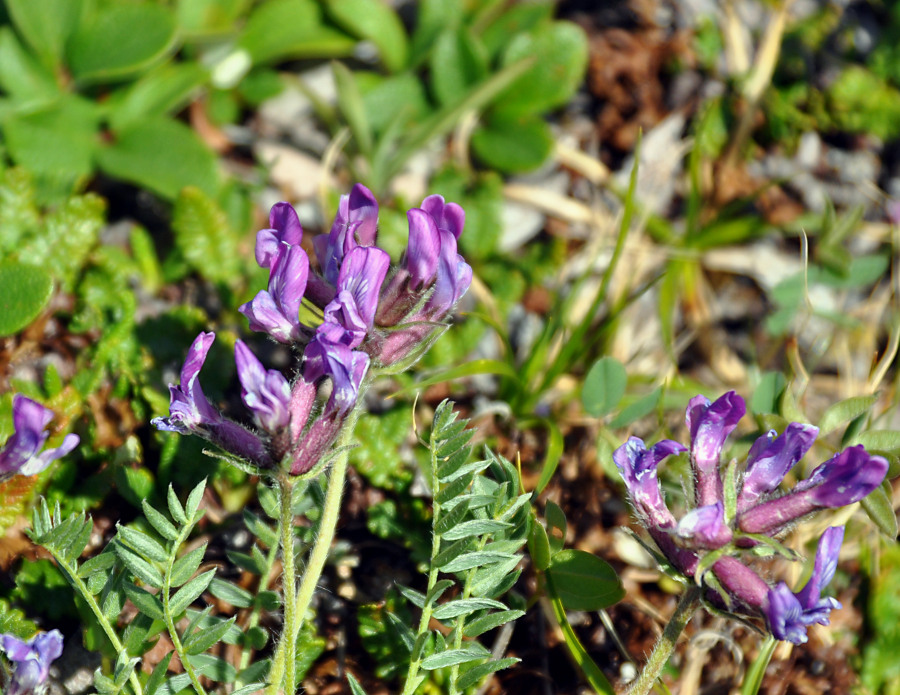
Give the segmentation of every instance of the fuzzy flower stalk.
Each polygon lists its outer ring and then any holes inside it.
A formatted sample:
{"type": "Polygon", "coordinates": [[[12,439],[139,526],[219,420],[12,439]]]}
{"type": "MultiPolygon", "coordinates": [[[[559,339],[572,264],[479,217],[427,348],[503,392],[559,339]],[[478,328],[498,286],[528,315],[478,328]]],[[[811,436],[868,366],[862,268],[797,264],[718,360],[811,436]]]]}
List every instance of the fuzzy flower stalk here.
{"type": "MultiPolygon", "coordinates": [[[[805,586],[795,593],[783,581],[773,586],[741,559],[755,548],[784,552],[777,539],[799,521],[819,510],[842,507],[862,500],[883,482],[889,466],[885,458],[869,454],[861,445],[849,447],[821,464],[789,491],[780,489],[786,476],[812,447],[819,429],[811,425],[791,422],[781,434],[771,431],[755,440],[742,467],[733,462],[723,468],[720,459],[726,440],[746,412],[745,401],[733,391],[712,402],[700,395],[690,400],[684,419],[691,438],[689,447],[668,439],[647,447],[640,438],[632,437],[612,454],[639,522],[647,531],[667,564],[697,588],[691,591],[696,599],[702,594],[711,608],[761,621],[776,639],[799,644],[807,642],[807,628],[814,624],[828,625],[830,612],[841,607],[839,602],[822,594],[834,574],[844,533],[843,527],[828,528],[819,541],[811,575],[805,586]],[[690,509],[678,520],[665,503],[658,479],[658,466],[668,457],[686,452],[689,456],[691,470],[690,509]]],[[[656,678],[637,681],[630,693],[647,692],[656,678]]]]}
{"type": "Polygon", "coordinates": [[[379,204],[367,187],[358,184],[342,198],[331,230],[313,240],[314,263],[301,245],[303,231],[296,211],[287,203],[277,203],[270,212],[269,227],[258,232],[254,254],[260,267],[269,270],[268,285],[238,310],[248,319],[250,329],[293,348],[299,359],[290,379],[278,370],[267,369],[242,340],[235,343],[235,361],[246,413],[240,422],[224,415],[204,394],[198,377],[215,339],[214,333],[201,333],[190,348],[178,385],[170,385],[170,415],[152,420],[157,429],[199,436],[214,444],[236,465],[274,480],[287,501],[296,476],[313,475],[331,464],[319,533],[293,601],[293,558],[290,505],[283,505],[282,550],[285,563],[285,628],[270,675],[270,691],[294,692],[294,644],[334,534],[347,465],[346,453],[366,388],[376,373],[396,373],[409,368],[447,328],[452,311],[471,283],[472,271],[456,247],[466,219],[462,207],[433,194],[409,212],[409,246],[395,268],[388,254],[376,245],[379,204]]]}

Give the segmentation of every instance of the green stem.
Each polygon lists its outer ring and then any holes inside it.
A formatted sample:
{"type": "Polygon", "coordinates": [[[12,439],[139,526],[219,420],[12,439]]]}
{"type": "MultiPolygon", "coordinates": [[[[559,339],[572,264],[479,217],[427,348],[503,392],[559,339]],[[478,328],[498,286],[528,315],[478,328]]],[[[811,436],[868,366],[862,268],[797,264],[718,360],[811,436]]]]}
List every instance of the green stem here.
{"type": "MultiPolygon", "coordinates": [[[[293,482],[289,474],[282,474],[279,483],[281,500],[280,521],[283,570],[282,584],[285,597],[293,595],[297,585],[297,581],[295,559],[296,555],[292,505],[293,482]]],[[[284,611],[284,634],[282,639],[285,643],[286,652],[285,671],[285,692],[292,694],[296,692],[296,661],[295,656],[297,613],[295,603],[286,599],[284,611]]]]}
{"type": "Polygon", "coordinates": [[[687,587],[680,599],[675,611],[665,628],[662,635],[653,650],[639,677],[629,689],[626,695],[647,695],[653,687],[662,670],[668,661],[675,648],[678,638],[692,617],[699,604],[702,588],[693,585],[687,587]]]}
{"type": "MultiPolygon", "coordinates": [[[[116,651],[120,653],[125,651],[124,646],[113,628],[105,617],[95,598],[83,581],[77,574],[77,570],[70,566],[63,557],[44,545],[44,547],[52,554],[58,565],[67,575],[68,580],[85,601],[93,613],[101,627],[116,651]]],[[[136,673],[132,672],[129,678],[129,682],[134,690],[135,695],[142,695],[142,688],[136,673]]]]}
{"type": "Polygon", "coordinates": [[[278,480],[280,500],[279,528],[283,567],[282,586],[284,598],[284,628],[277,648],[269,678],[269,686],[266,691],[267,695],[277,695],[282,692],[292,695],[295,691],[295,662],[293,658],[295,649],[294,629],[297,615],[294,601],[292,599],[297,584],[295,562],[293,513],[291,507],[293,482],[288,474],[283,473],[278,480]]]}
{"type": "MultiPolygon", "coordinates": [[[[296,639],[303,624],[316,587],[325,565],[335,534],[349,461],[348,446],[359,417],[364,407],[363,396],[368,383],[364,381],[359,390],[356,405],[348,417],[336,447],[339,452],[329,474],[324,503],[315,542],[308,558],[296,595],[292,597],[293,589],[296,584],[296,577],[288,592],[288,582],[284,581],[285,619],[285,628],[276,650],[266,695],[294,695],[295,690],[287,688],[293,685],[287,681],[286,674],[294,674],[296,639]],[[288,617],[291,613],[290,624],[288,617]]],[[[282,517],[281,542],[283,547],[293,543],[293,516],[287,524],[282,517]],[[290,540],[285,536],[285,525],[289,528],[290,540]]],[[[293,558],[291,558],[291,571],[293,574],[293,558]]],[[[284,503],[282,503],[282,516],[284,513],[284,503]]]]}
{"type": "Polygon", "coordinates": [[[336,446],[340,451],[329,473],[325,498],[315,543],[310,553],[295,600],[295,608],[301,619],[295,629],[298,634],[304,618],[309,609],[314,592],[322,573],[335,536],[342,496],[349,464],[349,445],[357,422],[364,408],[363,398],[367,382],[360,387],[356,405],[348,418],[339,441],[336,446]]]}
{"type": "Polygon", "coordinates": [[[178,549],[184,544],[199,517],[195,515],[182,529],[174,542],[166,564],[163,581],[163,585],[160,591],[163,605],[164,620],[174,647],[185,671],[189,677],[197,695],[206,695],[206,691],[201,684],[198,676],[185,651],[176,627],[170,604],[171,582],[171,577],[178,549]]]}
{"type": "MultiPolygon", "coordinates": [[[[465,625],[465,615],[460,615],[457,619],[454,629],[455,637],[453,648],[457,650],[462,649],[463,636],[465,625]]],[[[459,677],[459,664],[455,664],[451,666],[450,679],[450,688],[449,695],[459,695],[460,692],[457,686],[457,682],[459,677]]],[[[471,597],[471,587],[476,569],[472,569],[467,572],[463,591],[460,598],[465,600],[471,597]]],[[[482,537],[476,548],[476,552],[481,552],[487,544],[487,537],[482,537]]]]}

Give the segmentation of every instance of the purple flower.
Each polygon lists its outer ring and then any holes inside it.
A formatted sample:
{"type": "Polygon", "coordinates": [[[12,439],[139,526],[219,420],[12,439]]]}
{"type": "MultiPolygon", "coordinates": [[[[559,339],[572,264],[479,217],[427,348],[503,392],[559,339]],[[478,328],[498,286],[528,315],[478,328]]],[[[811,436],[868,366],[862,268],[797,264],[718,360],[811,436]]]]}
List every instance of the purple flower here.
{"type": "Polygon", "coordinates": [[[45,430],[53,417],[53,412],[21,394],[17,394],[13,401],[13,422],[15,431],[0,451],[0,482],[16,474],[30,476],[39,473],[46,469],[52,461],[58,459],[72,451],[79,442],[79,437],[74,434],[67,434],[59,447],[41,451],[49,435],[45,430]]]}
{"type": "Polygon", "coordinates": [[[199,334],[192,344],[181,371],[180,386],[170,385],[170,417],[155,417],[151,422],[157,429],[185,434],[195,434],[210,440],[225,450],[260,465],[271,465],[271,458],[259,437],[236,423],[227,419],[209,403],[199,383],[199,374],[215,337],[213,332],[199,334]]]}
{"type": "Polygon", "coordinates": [[[306,422],[296,421],[292,423],[292,444],[290,470],[291,475],[301,475],[313,469],[332,445],[343,427],[346,416],[356,403],[362,383],[369,365],[369,359],[366,354],[329,340],[329,330],[341,333],[342,329],[334,324],[323,324],[315,337],[306,348],[302,374],[294,388],[294,404],[308,412],[315,394],[317,382],[326,378],[330,381],[331,393],[323,411],[308,427],[306,422]]]}
{"type": "Polygon", "coordinates": [[[722,483],[719,473],[719,460],[725,440],[745,413],[745,402],[732,390],[712,403],[701,394],[690,400],[686,413],[685,423],[691,434],[691,458],[696,479],[696,500],[698,507],[713,504],[722,498],[722,483]]]}
{"type": "Polygon", "coordinates": [[[863,446],[852,446],[823,463],[785,495],[777,491],[786,476],[811,448],[819,431],[815,426],[791,423],[779,437],[773,430],[757,439],[749,451],[742,474],[730,465],[728,479],[737,489],[724,490],[718,463],[727,436],[734,430],[745,409],[744,401],[732,391],[712,403],[701,395],[690,400],[685,419],[691,435],[691,463],[696,481],[695,503],[677,523],[663,500],[657,476],[658,465],[667,456],[685,449],[669,439],[649,448],[634,436],[612,454],[639,519],[669,564],[680,574],[706,586],[706,597],[715,606],[766,620],[774,637],[799,644],[806,641],[806,628],[813,623],[827,624],[829,612],[840,605],[832,598],[821,598],[821,592],[834,573],[844,529],[830,528],[821,539],[811,579],[801,591],[793,594],[784,583],[772,587],[737,556],[748,549],[769,545],[777,548],[776,538],[794,521],[821,508],[841,507],[859,501],[881,484],[889,467],[885,458],[868,454],[863,446]]]}
{"type": "Polygon", "coordinates": [[[432,217],[438,229],[449,232],[456,240],[460,238],[465,222],[465,213],[462,207],[455,203],[446,203],[442,195],[432,195],[425,198],[422,203],[421,208],[432,217]]]}
{"type": "Polygon", "coordinates": [[[776,438],[774,430],[757,439],[748,454],[742,488],[739,494],[737,506],[739,512],[745,511],[761,497],[776,490],[786,475],[813,445],[818,433],[818,428],[808,424],[790,423],[782,435],[776,438]]]}
{"type": "Polygon", "coordinates": [[[445,203],[443,197],[434,195],[423,200],[422,208],[408,210],[409,234],[408,247],[399,269],[387,283],[376,317],[376,324],[394,329],[387,333],[377,351],[372,352],[381,366],[389,366],[406,358],[415,359],[419,346],[426,346],[429,338],[445,325],[442,321],[468,289],[472,280],[472,269],[457,252],[457,240],[462,232],[465,216],[463,209],[455,203],[445,203]]]}
{"type": "Polygon", "coordinates": [[[409,231],[408,249],[403,264],[409,275],[409,287],[414,291],[420,291],[430,286],[434,279],[437,272],[441,246],[441,236],[434,217],[424,210],[414,208],[407,212],[409,231]]]}
{"type": "Polygon", "coordinates": [[[215,333],[209,332],[199,334],[192,344],[181,371],[179,386],[170,384],[170,416],[166,418],[155,418],[151,423],[160,430],[177,432],[181,434],[193,433],[203,426],[217,423],[221,418],[220,413],[210,404],[202,390],[199,380],[199,373],[205,362],[209,350],[215,339],[215,333]]]}
{"type": "Polygon", "coordinates": [[[303,378],[314,383],[325,377],[330,379],[332,386],[332,392],[322,417],[328,417],[334,414],[343,416],[355,405],[361,384],[369,367],[369,357],[364,353],[328,340],[327,335],[320,332],[307,346],[304,359],[303,378]]]}
{"type": "Polygon", "coordinates": [[[841,604],[832,597],[822,598],[821,594],[824,587],[829,584],[835,572],[844,533],[843,527],[831,527],[824,532],[819,542],[812,573],[806,585],[798,593],[792,593],[785,583],[781,582],[768,592],[765,614],[772,634],[778,639],[800,644],[807,642],[806,627],[816,624],[828,625],[830,611],[841,608],[841,604]]]}
{"type": "Polygon", "coordinates": [[[721,501],[711,505],[695,508],[685,515],[677,524],[676,533],[680,538],[691,541],[691,547],[705,549],[717,549],[730,542],[734,536],[731,529],[724,521],[724,506],[721,501]]]}
{"type": "Polygon", "coordinates": [[[680,444],[670,440],[664,440],[647,449],[643,441],[636,437],[632,437],[613,453],[613,459],[625,482],[629,497],[636,511],[656,544],[670,562],[681,572],[691,575],[699,559],[694,552],[677,547],[672,533],[676,525],[675,519],[667,507],[662,497],[657,476],[657,469],[660,462],[669,456],[680,453],[687,449],[680,444]]]}
{"type": "Polygon", "coordinates": [[[625,483],[628,494],[637,512],[647,525],[662,528],[670,528],[675,526],[675,520],[662,498],[657,475],[657,469],[660,462],[669,456],[683,452],[687,449],[680,444],[671,440],[663,440],[647,449],[643,441],[636,437],[630,437],[627,442],[613,453],[613,459],[625,483]]]}
{"type": "Polygon", "coordinates": [[[338,285],[338,276],[344,259],[356,246],[373,246],[376,238],[378,213],[378,203],[371,191],[361,184],[356,184],[349,194],[341,197],[337,214],[328,237],[320,236],[313,240],[314,246],[324,278],[333,285],[338,285]]]}
{"type": "Polygon", "coordinates": [[[303,231],[296,212],[290,204],[285,202],[278,202],[271,208],[269,219],[271,228],[260,230],[257,234],[255,253],[257,262],[260,267],[271,269],[285,249],[292,246],[300,246],[302,239],[303,231]]]}
{"type": "Polygon", "coordinates": [[[324,309],[325,322],[336,324],[344,329],[344,334],[331,342],[338,342],[352,348],[358,347],[372,329],[380,295],[380,291],[390,263],[389,255],[379,248],[358,246],[351,250],[344,259],[339,273],[336,298],[324,309]]]}
{"type": "Polygon", "coordinates": [[[266,333],[283,343],[289,343],[303,338],[304,329],[299,320],[299,312],[309,275],[309,261],[305,252],[300,246],[290,245],[285,242],[274,244],[269,236],[264,237],[262,246],[259,240],[263,234],[273,230],[263,230],[258,237],[257,254],[261,267],[268,267],[270,271],[268,290],[262,290],[248,303],[243,304],[238,310],[248,318],[252,330],[266,333]]]}
{"type": "MultiPolygon", "coordinates": [[[[724,556],[715,562],[712,567],[713,573],[725,591],[726,605],[736,599],[742,606],[758,615],[767,605],[767,597],[771,587],[754,571],[738,559],[730,556],[724,556]]],[[[728,605],[729,610],[733,610],[734,606],[728,605]]]]}
{"type": "Polygon", "coordinates": [[[793,491],[781,497],[753,506],[739,517],[739,526],[742,531],[749,533],[777,534],[792,522],[820,508],[833,508],[845,506],[861,500],[881,484],[887,472],[888,462],[883,457],[870,455],[861,444],[844,450],[816,468],[809,477],[796,485],[793,491]]]}
{"type": "Polygon", "coordinates": [[[63,653],[63,636],[57,629],[51,631],[37,634],[26,643],[11,635],[0,635],[0,648],[13,665],[10,681],[5,695],[28,695],[43,691],[48,679],[50,664],[63,653]]]}
{"type": "Polygon", "coordinates": [[[255,421],[262,429],[271,434],[278,434],[289,425],[291,417],[290,405],[291,399],[291,389],[283,375],[278,370],[266,370],[256,357],[242,341],[238,340],[235,345],[235,357],[238,376],[242,386],[242,399],[253,415],[255,421]]]}

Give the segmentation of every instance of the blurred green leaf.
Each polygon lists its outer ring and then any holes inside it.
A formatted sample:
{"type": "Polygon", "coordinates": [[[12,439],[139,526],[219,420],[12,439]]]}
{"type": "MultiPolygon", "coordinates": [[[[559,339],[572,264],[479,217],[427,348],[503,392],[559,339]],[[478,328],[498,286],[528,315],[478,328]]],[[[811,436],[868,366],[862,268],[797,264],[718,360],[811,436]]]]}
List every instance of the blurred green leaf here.
{"type": "Polygon", "coordinates": [[[74,95],[68,95],[53,105],[33,112],[12,114],[5,122],[3,130],[9,152],[14,161],[38,174],[78,177],[90,174],[93,169],[93,157],[97,142],[97,130],[99,119],[96,104],[74,95]]]}
{"type": "Polygon", "coordinates": [[[382,132],[394,119],[402,116],[404,125],[417,121],[429,111],[428,101],[421,80],[411,73],[403,73],[387,77],[372,72],[356,71],[354,76],[362,96],[362,103],[371,129],[376,133],[382,132]]]}
{"type": "Polygon", "coordinates": [[[211,197],[215,194],[218,181],[217,158],[190,128],[182,123],[166,118],[145,118],[131,123],[116,133],[114,142],[98,151],[97,160],[100,168],[110,175],[145,187],[168,199],[174,199],[185,186],[195,186],[211,197]]]}
{"type": "Polygon", "coordinates": [[[609,607],[623,598],[625,593],[620,580],[611,566],[603,560],[589,553],[573,549],[566,549],[555,554],[551,564],[547,571],[562,602],[567,610],[582,610],[593,611],[609,607]]]}
{"type": "Polygon", "coordinates": [[[451,28],[442,32],[438,37],[430,53],[429,64],[432,88],[439,104],[445,105],[463,98],[472,86],[484,78],[488,71],[488,55],[482,44],[465,28],[451,28]]]}
{"type": "Polygon", "coordinates": [[[898,532],[898,525],[892,502],[892,488],[889,480],[884,480],[881,485],[861,501],[861,505],[875,525],[890,539],[896,539],[898,532]]]}
{"type": "Polygon", "coordinates": [[[755,414],[772,413],[777,413],[779,399],[783,391],[786,384],[785,378],[781,372],[770,371],[763,374],[748,404],[751,412],[755,414]]]}
{"type": "Polygon", "coordinates": [[[741,689],[741,695],[756,695],[759,691],[769,663],[776,647],[779,642],[771,635],[767,635],[762,644],[757,655],[748,667],[741,689]]]}
{"type": "Polygon", "coordinates": [[[870,579],[871,587],[868,593],[867,624],[873,634],[865,645],[861,661],[861,682],[868,692],[896,695],[896,685],[900,679],[900,661],[896,658],[900,648],[900,547],[895,543],[883,544],[878,553],[877,572],[870,579]]]}
{"type": "Polygon", "coordinates": [[[819,434],[823,436],[834,430],[839,426],[852,420],[867,412],[877,400],[877,396],[854,397],[843,400],[830,406],[825,412],[819,422],[819,434]]]}
{"type": "Polygon", "coordinates": [[[273,63],[287,59],[337,57],[351,54],[357,42],[344,33],[324,24],[321,7],[313,0],[270,0],[256,6],[250,16],[238,43],[238,47],[248,52],[254,65],[273,63]]]}
{"type": "Polygon", "coordinates": [[[147,2],[137,2],[106,5],[96,11],[95,15],[84,22],[68,44],[68,63],[76,80],[86,83],[123,79],[145,69],[175,49],[176,36],[174,16],[168,8],[161,5],[147,2]]]}
{"type": "Polygon", "coordinates": [[[232,32],[235,23],[251,4],[253,0],[178,0],[175,9],[177,26],[182,33],[192,38],[203,38],[220,34],[226,34],[232,32]]]}
{"type": "Polygon", "coordinates": [[[533,2],[519,3],[506,7],[494,17],[485,29],[481,37],[492,58],[498,55],[510,41],[510,39],[526,32],[531,32],[542,24],[549,24],[554,12],[555,3],[543,0],[533,2]]]}
{"type": "Polygon", "coordinates": [[[410,67],[418,67],[430,54],[439,35],[446,30],[458,27],[463,18],[465,10],[464,3],[450,2],[443,0],[420,0],[417,4],[417,8],[415,28],[412,36],[410,50],[410,67]]]}
{"type": "Polygon", "coordinates": [[[549,127],[543,119],[537,116],[527,115],[512,117],[501,115],[492,115],[486,124],[478,127],[472,134],[472,148],[479,160],[492,168],[510,172],[522,172],[535,169],[545,162],[553,149],[554,139],[549,127]]]}
{"type": "Polygon", "coordinates": [[[196,91],[207,80],[207,72],[198,63],[166,63],[142,76],[119,95],[119,99],[111,109],[110,116],[110,125],[113,130],[119,130],[128,124],[144,117],[170,115],[184,107],[196,91]]]}
{"type": "Polygon", "coordinates": [[[843,70],[826,92],[829,103],[830,111],[839,127],[851,132],[870,133],[884,140],[890,140],[900,135],[900,92],[883,79],[861,66],[853,65],[843,70]]]}
{"type": "Polygon", "coordinates": [[[59,97],[61,92],[51,72],[44,66],[40,64],[25,49],[9,27],[1,27],[0,32],[0,85],[17,103],[17,107],[31,107],[31,102],[38,103],[52,100],[59,97]]]}
{"type": "Polygon", "coordinates": [[[142,501],[150,498],[154,489],[154,479],[152,473],[146,468],[121,465],[116,468],[115,477],[118,491],[131,505],[138,509],[142,509],[142,501]]]}
{"type": "Polygon", "coordinates": [[[176,201],[173,215],[172,226],[177,248],[197,272],[211,280],[224,283],[233,282],[238,274],[240,258],[237,247],[238,238],[230,228],[224,213],[211,198],[198,188],[190,186],[181,191],[176,201]]]}
{"type": "Polygon", "coordinates": [[[581,83],[587,64],[587,39],[582,29],[572,23],[559,21],[539,28],[530,34],[520,34],[511,41],[503,56],[502,66],[509,66],[524,58],[533,58],[534,62],[530,69],[500,94],[495,102],[495,109],[506,118],[542,113],[565,104],[571,97],[581,83]]]}
{"type": "Polygon", "coordinates": [[[0,263],[0,336],[13,335],[31,323],[41,312],[49,302],[53,291],[53,282],[51,276],[42,268],[11,261],[0,263]]]}
{"type": "Polygon", "coordinates": [[[16,588],[13,592],[13,597],[23,604],[31,607],[51,620],[58,621],[63,618],[70,618],[76,615],[73,598],[73,592],[63,574],[52,561],[43,558],[24,563],[15,576],[16,588]]]}
{"type": "Polygon", "coordinates": [[[613,429],[617,429],[625,427],[653,412],[658,406],[662,392],[662,387],[658,387],[649,393],[639,398],[621,410],[609,423],[609,427],[613,429]]]}
{"type": "Polygon", "coordinates": [[[624,394],[627,383],[627,373],[622,363],[612,357],[607,356],[597,360],[586,375],[582,391],[582,402],[587,413],[595,417],[604,415],[612,411],[618,404],[624,394]]]}
{"type": "Polygon", "coordinates": [[[354,35],[372,42],[377,48],[384,64],[388,71],[397,72],[406,65],[408,57],[408,44],[405,30],[399,17],[389,4],[380,0],[327,0],[327,11],[331,19],[344,29],[354,35]]]}
{"type": "Polygon", "coordinates": [[[5,4],[16,28],[30,45],[46,66],[55,69],[60,66],[66,44],[82,17],[84,6],[83,0],[6,0],[5,4]]]}
{"type": "Polygon", "coordinates": [[[373,138],[361,92],[353,74],[347,67],[338,61],[334,61],[332,65],[337,93],[337,102],[345,121],[349,127],[355,141],[361,152],[367,154],[371,152],[373,143],[373,138]]]}

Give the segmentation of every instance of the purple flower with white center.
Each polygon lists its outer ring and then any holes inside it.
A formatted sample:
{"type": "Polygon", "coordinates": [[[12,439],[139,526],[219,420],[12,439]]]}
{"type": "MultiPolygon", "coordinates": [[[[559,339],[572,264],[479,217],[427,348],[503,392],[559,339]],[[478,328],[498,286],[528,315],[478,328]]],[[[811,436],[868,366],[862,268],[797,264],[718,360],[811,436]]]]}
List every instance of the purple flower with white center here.
{"type": "Polygon", "coordinates": [[[390,259],[387,253],[378,248],[358,246],[350,251],[345,258],[339,273],[336,298],[324,309],[325,322],[333,323],[342,327],[346,333],[334,342],[338,342],[352,348],[358,347],[372,329],[380,295],[380,291],[390,264],[390,259]]]}
{"type": "Polygon", "coordinates": [[[18,393],[13,400],[13,417],[14,433],[0,450],[0,482],[17,474],[29,476],[38,474],[46,469],[51,462],[64,456],[73,450],[80,441],[78,435],[68,433],[59,447],[41,451],[49,435],[45,430],[53,418],[53,412],[40,404],[18,393]]]}
{"type": "Polygon", "coordinates": [[[10,680],[5,691],[7,695],[31,695],[45,691],[48,679],[50,664],[63,653],[63,636],[57,629],[49,632],[39,633],[26,642],[11,635],[0,635],[0,648],[5,654],[13,666],[10,680]]]}
{"type": "Polygon", "coordinates": [[[664,502],[659,486],[657,471],[660,462],[669,456],[679,454],[687,449],[680,444],[670,440],[664,440],[647,449],[643,441],[636,437],[632,437],[614,452],[613,459],[623,478],[633,506],[656,544],[667,558],[679,571],[690,574],[697,565],[697,555],[690,550],[678,547],[672,534],[676,524],[676,520],[664,502]]]}
{"type": "Polygon", "coordinates": [[[698,506],[710,505],[722,498],[722,482],[719,473],[719,460],[725,440],[746,412],[744,401],[732,390],[713,402],[701,395],[692,398],[686,411],[685,422],[691,436],[691,456],[696,482],[696,501],[698,506]]]}
{"type": "Polygon", "coordinates": [[[216,408],[211,405],[202,390],[199,380],[199,374],[215,338],[215,332],[200,333],[192,344],[182,368],[180,386],[170,384],[170,417],[156,417],[150,423],[159,430],[176,432],[180,434],[195,434],[208,439],[225,450],[260,465],[270,465],[272,461],[262,441],[253,433],[224,417],[216,408]]]}
{"type": "Polygon", "coordinates": [[[356,184],[348,195],[341,196],[338,211],[330,232],[328,236],[320,236],[314,239],[314,246],[324,278],[333,285],[338,285],[338,276],[345,257],[357,246],[373,246],[375,242],[379,207],[377,201],[371,191],[361,184],[356,184]]]}
{"type": "Polygon", "coordinates": [[[743,482],[738,498],[737,507],[739,513],[745,511],[763,496],[776,490],[786,475],[803,457],[812,446],[818,434],[818,428],[809,424],[791,423],[777,439],[774,430],[757,439],[748,454],[743,482]]]}
{"type": "Polygon", "coordinates": [[[739,528],[747,533],[777,534],[792,522],[821,508],[834,508],[846,506],[864,498],[880,485],[887,473],[889,463],[882,457],[869,454],[861,444],[844,450],[816,468],[809,477],[796,485],[793,491],[781,497],[760,503],[743,513],[739,518],[739,528]]]}
{"type": "Polygon", "coordinates": [[[806,628],[814,624],[828,625],[830,611],[841,608],[840,602],[831,597],[821,598],[822,589],[829,584],[835,573],[844,533],[843,527],[831,527],[824,532],[819,542],[812,573],[806,585],[798,593],[792,593],[785,583],[781,582],[769,591],[765,610],[766,618],[773,635],[778,639],[789,641],[795,644],[804,644],[807,640],[806,628]]]}
{"type": "Polygon", "coordinates": [[[678,523],[676,529],[676,535],[681,539],[690,541],[690,547],[713,550],[719,548],[730,542],[734,536],[730,527],[725,523],[724,514],[724,504],[720,501],[715,504],[696,508],[687,513],[678,523]]]}
{"type": "Polygon", "coordinates": [[[242,387],[242,399],[253,415],[255,421],[262,429],[271,434],[278,435],[289,426],[291,415],[290,407],[291,397],[291,389],[283,375],[278,370],[266,370],[253,353],[242,341],[238,340],[235,345],[235,358],[238,376],[242,387]]]}
{"type": "Polygon", "coordinates": [[[345,345],[332,342],[319,333],[307,346],[305,353],[303,377],[310,382],[314,383],[325,377],[331,379],[332,391],[323,416],[344,415],[355,405],[361,384],[369,367],[369,357],[364,353],[350,348],[345,345]]]}

